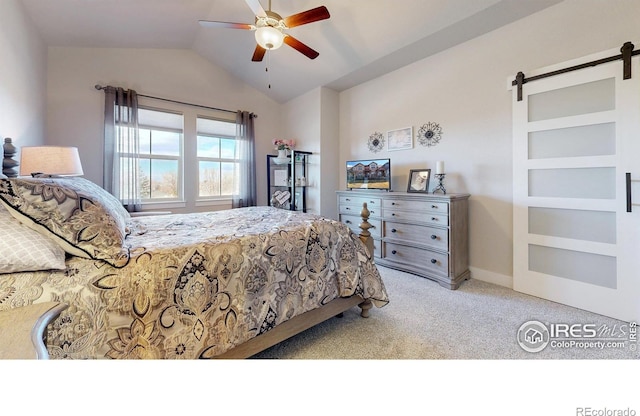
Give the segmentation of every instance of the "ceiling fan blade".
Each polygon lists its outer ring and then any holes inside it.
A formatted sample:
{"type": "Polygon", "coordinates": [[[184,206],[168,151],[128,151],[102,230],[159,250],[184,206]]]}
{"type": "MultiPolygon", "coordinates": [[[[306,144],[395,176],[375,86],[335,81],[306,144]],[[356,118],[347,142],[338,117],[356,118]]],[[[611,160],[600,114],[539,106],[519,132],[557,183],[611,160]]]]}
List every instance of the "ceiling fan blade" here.
{"type": "Polygon", "coordinates": [[[226,28],[239,29],[251,30],[255,30],[255,26],[253,25],[241,23],[225,22],[219,21],[215,21],[199,20],[199,24],[204,27],[226,28]]]}
{"type": "Polygon", "coordinates": [[[319,7],[284,18],[283,20],[287,27],[290,28],[314,22],[321,20],[328,19],[330,16],[328,9],[324,6],[319,7]]]}
{"type": "Polygon", "coordinates": [[[284,43],[285,43],[303,54],[309,58],[314,59],[318,57],[319,53],[293,37],[289,35],[284,37],[284,43]]]}
{"type": "Polygon", "coordinates": [[[266,16],[266,14],[263,8],[260,4],[258,0],[244,0],[253,12],[255,16],[259,16],[262,17],[266,16]]]}
{"type": "Polygon", "coordinates": [[[258,62],[262,61],[266,52],[266,49],[262,48],[260,45],[256,45],[256,48],[253,55],[252,60],[252,61],[257,62],[258,62]]]}

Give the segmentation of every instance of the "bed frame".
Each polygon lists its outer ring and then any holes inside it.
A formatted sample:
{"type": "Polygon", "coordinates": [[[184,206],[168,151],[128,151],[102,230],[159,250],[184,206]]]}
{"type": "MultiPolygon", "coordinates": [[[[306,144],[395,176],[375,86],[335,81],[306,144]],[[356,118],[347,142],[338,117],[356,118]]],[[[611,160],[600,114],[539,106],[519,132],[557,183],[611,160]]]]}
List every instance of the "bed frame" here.
{"type": "MultiPolygon", "coordinates": [[[[361,308],[361,314],[362,318],[368,318],[372,304],[370,300],[364,300],[359,294],[348,298],[337,298],[323,306],[297,316],[279,325],[267,332],[249,340],[223,353],[211,358],[222,359],[240,359],[250,357],[312,327],[333,317],[338,316],[357,305],[361,308]]],[[[371,225],[368,221],[370,213],[365,202],[361,212],[362,222],[359,226],[361,230],[359,237],[367,248],[369,253],[373,256],[373,240],[369,231],[371,225]]]]}

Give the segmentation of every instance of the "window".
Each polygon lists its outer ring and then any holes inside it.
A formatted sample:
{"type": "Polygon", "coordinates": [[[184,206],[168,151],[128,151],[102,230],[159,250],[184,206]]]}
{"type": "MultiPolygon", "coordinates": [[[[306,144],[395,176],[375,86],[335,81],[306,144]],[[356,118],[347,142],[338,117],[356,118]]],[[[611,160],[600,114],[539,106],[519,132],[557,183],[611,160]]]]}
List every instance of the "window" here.
{"type": "MultiPolygon", "coordinates": [[[[235,120],[230,120],[214,113],[208,114],[200,109],[198,114],[193,107],[169,105],[169,109],[140,105],[138,111],[139,143],[139,161],[137,168],[142,204],[171,209],[185,208],[190,210],[198,206],[227,204],[239,185],[236,177],[239,167],[235,120]]],[[[120,150],[121,167],[120,172],[123,179],[129,177],[129,168],[126,163],[130,155],[127,150],[120,150]]],[[[119,149],[127,149],[128,139],[124,138],[122,145],[119,149]]],[[[126,180],[122,180],[121,190],[124,196],[124,187],[128,186],[126,180]]]]}
{"type": "Polygon", "coordinates": [[[182,185],[183,137],[183,115],[167,111],[147,108],[139,108],[138,115],[140,148],[139,171],[139,183],[142,201],[162,201],[181,200],[183,194],[182,185]]]}
{"type": "Polygon", "coordinates": [[[236,127],[234,122],[208,118],[197,117],[197,150],[198,172],[198,199],[206,199],[216,197],[231,196],[236,191],[237,183],[235,177],[238,170],[237,149],[235,136],[236,127]]]}

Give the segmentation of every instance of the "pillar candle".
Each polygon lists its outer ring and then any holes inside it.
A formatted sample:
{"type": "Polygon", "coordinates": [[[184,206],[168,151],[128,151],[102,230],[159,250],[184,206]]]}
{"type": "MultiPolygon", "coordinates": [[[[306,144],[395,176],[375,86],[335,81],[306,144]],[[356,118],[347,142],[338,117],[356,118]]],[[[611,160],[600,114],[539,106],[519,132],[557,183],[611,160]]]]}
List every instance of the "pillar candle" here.
{"type": "Polygon", "coordinates": [[[436,174],[444,174],[444,161],[438,161],[436,165],[436,174]]]}

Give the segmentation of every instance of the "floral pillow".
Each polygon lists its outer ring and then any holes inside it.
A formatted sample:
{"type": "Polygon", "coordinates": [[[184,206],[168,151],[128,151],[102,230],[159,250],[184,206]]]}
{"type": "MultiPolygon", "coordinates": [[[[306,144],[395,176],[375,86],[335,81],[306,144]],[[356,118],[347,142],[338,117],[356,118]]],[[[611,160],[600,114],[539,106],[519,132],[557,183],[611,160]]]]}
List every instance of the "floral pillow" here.
{"type": "Polygon", "coordinates": [[[116,267],[123,267],[129,261],[129,250],[125,244],[126,226],[130,216],[118,200],[99,186],[83,178],[75,177],[61,177],[59,178],[30,178],[0,179],[0,200],[14,217],[27,226],[36,231],[51,238],[59,244],[67,253],[81,257],[104,261],[116,267]]]}

